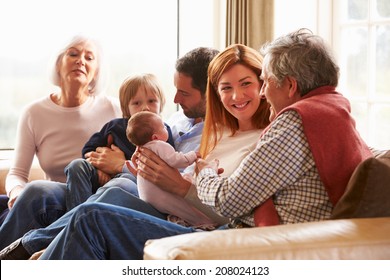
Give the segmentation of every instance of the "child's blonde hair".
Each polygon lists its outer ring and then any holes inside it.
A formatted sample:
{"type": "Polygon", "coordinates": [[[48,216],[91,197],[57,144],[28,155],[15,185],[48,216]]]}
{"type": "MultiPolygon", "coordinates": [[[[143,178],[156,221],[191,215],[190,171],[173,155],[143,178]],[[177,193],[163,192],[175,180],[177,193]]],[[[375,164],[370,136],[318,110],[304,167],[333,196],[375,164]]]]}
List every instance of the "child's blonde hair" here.
{"type": "Polygon", "coordinates": [[[143,74],[130,77],[125,80],[122,84],[119,91],[119,97],[122,114],[123,118],[130,118],[131,116],[129,109],[129,104],[131,99],[135,97],[139,88],[142,87],[147,88],[154,92],[156,96],[160,102],[160,113],[161,113],[165,104],[165,96],[163,92],[162,88],[156,76],[152,74],[146,73],[148,74],[143,74]]]}

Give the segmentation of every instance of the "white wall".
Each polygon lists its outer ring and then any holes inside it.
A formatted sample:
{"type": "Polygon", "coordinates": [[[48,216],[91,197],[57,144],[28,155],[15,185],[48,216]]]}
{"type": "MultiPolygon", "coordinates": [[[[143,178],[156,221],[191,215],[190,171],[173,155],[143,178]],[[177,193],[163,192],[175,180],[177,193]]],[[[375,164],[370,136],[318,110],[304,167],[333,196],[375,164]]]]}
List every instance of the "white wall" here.
{"type": "Polygon", "coordinates": [[[189,0],[179,2],[180,8],[180,34],[179,38],[180,50],[180,56],[197,47],[213,47],[220,50],[224,48],[225,32],[224,28],[225,22],[226,5],[224,0],[189,0]]]}

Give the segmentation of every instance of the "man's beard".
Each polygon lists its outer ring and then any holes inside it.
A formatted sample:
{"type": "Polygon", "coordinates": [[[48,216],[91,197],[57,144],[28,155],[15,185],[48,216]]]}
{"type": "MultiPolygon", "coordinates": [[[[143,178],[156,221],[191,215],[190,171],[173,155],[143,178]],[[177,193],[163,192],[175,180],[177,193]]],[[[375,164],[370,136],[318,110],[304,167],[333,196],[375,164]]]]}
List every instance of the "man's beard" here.
{"type": "Polygon", "coordinates": [[[191,110],[183,110],[183,111],[186,116],[186,117],[196,119],[196,118],[200,118],[204,119],[205,115],[205,101],[203,98],[197,105],[192,107],[191,110]]]}

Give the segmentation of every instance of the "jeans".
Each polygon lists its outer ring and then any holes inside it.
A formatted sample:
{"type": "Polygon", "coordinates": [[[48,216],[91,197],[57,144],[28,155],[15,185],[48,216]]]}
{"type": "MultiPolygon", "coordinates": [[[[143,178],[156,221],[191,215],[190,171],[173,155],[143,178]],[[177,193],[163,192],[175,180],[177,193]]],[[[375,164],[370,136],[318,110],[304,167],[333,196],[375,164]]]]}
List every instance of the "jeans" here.
{"type": "MultiPolygon", "coordinates": [[[[16,201],[0,228],[0,250],[7,246],[30,230],[47,227],[66,213],[66,184],[44,180],[31,181],[26,185],[25,189],[16,201]]],[[[136,185],[128,178],[135,178],[132,175],[123,173],[121,177],[115,178],[109,181],[100,192],[95,195],[93,199],[97,199],[110,186],[115,186],[120,187],[138,196],[136,185]]]]}
{"type": "Polygon", "coordinates": [[[1,226],[9,212],[8,203],[9,198],[8,197],[7,195],[0,195],[0,226],[1,226]]]}
{"type": "MultiPolygon", "coordinates": [[[[149,204],[138,198],[137,194],[133,192],[137,190],[136,184],[127,182],[130,188],[131,188],[133,193],[126,191],[122,188],[111,186],[106,186],[99,188],[97,192],[88,199],[86,203],[95,201],[119,206],[129,208],[155,216],[162,219],[166,219],[166,215],[161,213],[149,204]]],[[[77,213],[82,204],[81,204],[68,212],[60,218],[45,228],[36,229],[28,232],[22,237],[22,243],[24,248],[31,254],[46,248],[53,240],[68,224],[74,213],[77,213]]]]}
{"type": "Polygon", "coordinates": [[[65,201],[66,184],[44,180],[37,180],[27,184],[24,190],[15,202],[11,210],[5,219],[0,229],[0,248],[2,249],[20,237],[29,230],[32,229],[46,226],[53,222],[60,217],[66,212],[65,201]]]}
{"type": "Polygon", "coordinates": [[[116,260],[123,259],[134,260],[143,258],[143,250],[145,242],[150,239],[154,239],[194,232],[193,228],[181,226],[153,216],[137,211],[119,206],[96,202],[89,203],[87,202],[77,207],[63,231],[59,233],[40,258],[43,259],[70,259],[74,260],[91,259],[95,260],[106,259],[111,259],[116,260]]]}
{"type": "MultiPolygon", "coordinates": [[[[67,179],[66,206],[68,211],[80,204],[86,201],[91,195],[95,193],[100,186],[98,179],[97,169],[85,159],[75,159],[65,167],[65,172],[67,179]]],[[[129,179],[136,183],[136,177],[130,173],[121,173],[114,178],[125,176],[129,179]]]]}
{"type": "Polygon", "coordinates": [[[65,167],[65,172],[67,179],[66,203],[66,207],[68,211],[80,204],[84,202],[94,193],[95,193],[99,185],[97,169],[91,164],[84,159],[75,159],[65,167]]]}

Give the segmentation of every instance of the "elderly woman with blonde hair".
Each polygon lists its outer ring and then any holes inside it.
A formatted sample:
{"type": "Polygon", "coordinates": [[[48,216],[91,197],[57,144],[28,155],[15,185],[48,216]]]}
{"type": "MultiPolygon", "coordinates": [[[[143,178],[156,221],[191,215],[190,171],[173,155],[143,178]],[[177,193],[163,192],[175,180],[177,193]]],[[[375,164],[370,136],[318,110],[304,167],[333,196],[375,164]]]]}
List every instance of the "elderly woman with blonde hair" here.
{"type": "MultiPolygon", "coordinates": [[[[50,211],[47,207],[52,199],[58,199],[66,189],[64,169],[72,160],[80,157],[83,146],[93,133],[99,130],[107,121],[122,116],[118,100],[101,95],[103,78],[102,59],[102,53],[98,42],[86,37],[76,36],[58,54],[53,70],[52,82],[59,87],[59,91],[48,95],[28,105],[24,110],[20,118],[17,131],[17,140],[15,148],[15,158],[6,179],[6,187],[9,209],[13,209],[3,222],[1,229],[3,236],[15,236],[15,231],[22,235],[29,229],[21,226],[27,224],[24,220],[26,211],[42,212],[50,225],[50,211]],[[28,183],[29,174],[34,156],[38,157],[39,163],[45,174],[46,180],[33,181],[28,183]],[[40,209],[32,209],[30,202],[37,198],[42,201],[40,209]]],[[[10,240],[2,237],[0,247],[7,246],[10,240]]],[[[62,211],[62,209],[54,209],[51,211],[62,211]]]]}

